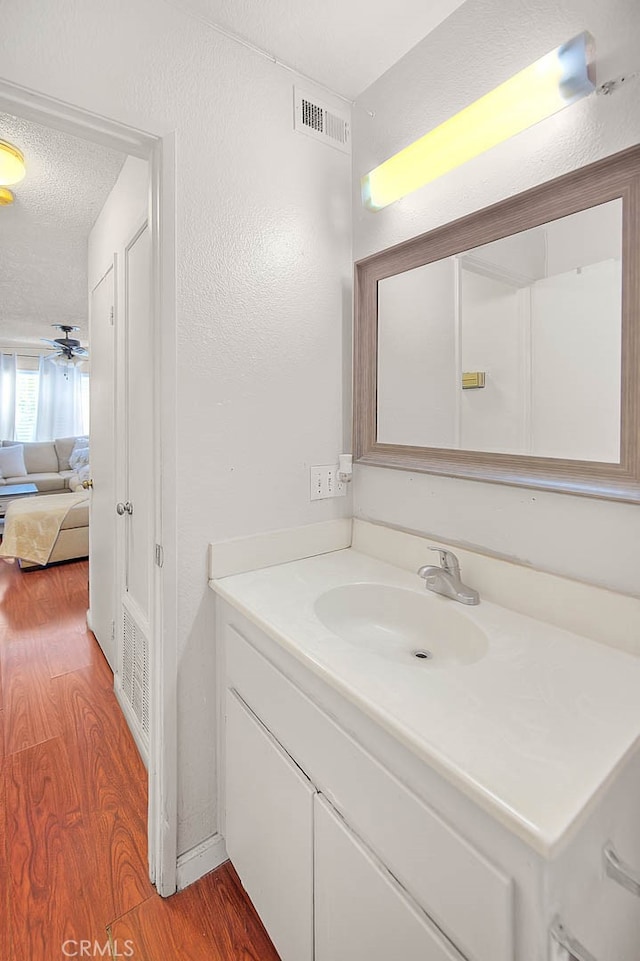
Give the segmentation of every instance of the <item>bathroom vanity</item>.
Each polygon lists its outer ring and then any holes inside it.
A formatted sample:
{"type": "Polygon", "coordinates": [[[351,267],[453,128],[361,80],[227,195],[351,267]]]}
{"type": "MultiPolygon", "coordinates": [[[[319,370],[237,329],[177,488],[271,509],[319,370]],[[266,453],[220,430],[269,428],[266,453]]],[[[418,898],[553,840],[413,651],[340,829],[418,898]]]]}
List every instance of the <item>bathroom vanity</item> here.
{"type": "Polygon", "coordinates": [[[640,898],[606,873],[604,849],[609,844],[624,861],[640,866],[639,658],[488,601],[470,609],[427,592],[415,574],[355,550],[349,549],[211,581],[217,597],[220,704],[219,778],[222,827],[228,854],[284,961],[593,961],[636,961],[640,954],[640,898]]]}

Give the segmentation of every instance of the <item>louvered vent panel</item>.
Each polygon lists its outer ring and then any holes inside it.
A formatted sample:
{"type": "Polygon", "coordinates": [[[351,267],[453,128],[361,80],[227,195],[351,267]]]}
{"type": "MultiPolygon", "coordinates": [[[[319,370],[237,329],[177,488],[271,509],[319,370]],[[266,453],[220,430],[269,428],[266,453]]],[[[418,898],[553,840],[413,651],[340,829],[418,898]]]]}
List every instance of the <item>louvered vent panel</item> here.
{"type": "Polygon", "coordinates": [[[302,102],[302,122],[304,126],[309,127],[318,132],[322,133],[324,129],[324,110],[303,97],[302,102]]]}
{"type": "Polygon", "coordinates": [[[149,684],[148,641],[144,633],[134,619],[126,605],[123,609],[123,647],[122,670],[122,688],[144,735],[148,737],[149,729],[149,684]]]}
{"type": "Polygon", "coordinates": [[[339,117],[326,110],[324,114],[325,126],[325,131],[328,137],[342,144],[346,143],[348,139],[348,124],[339,117]]]}
{"type": "Polygon", "coordinates": [[[342,115],[302,89],[295,87],[294,91],[295,107],[295,130],[337,148],[346,153],[351,153],[350,130],[350,120],[348,115],[342,115]]]}
{"type": "Polygon", "coordinates": [[[135,654],[136,632],[136,625],[125,608],[124,612],[123,637],[122,687],[129,703],[133,706],[133,685],[135,654]]]}

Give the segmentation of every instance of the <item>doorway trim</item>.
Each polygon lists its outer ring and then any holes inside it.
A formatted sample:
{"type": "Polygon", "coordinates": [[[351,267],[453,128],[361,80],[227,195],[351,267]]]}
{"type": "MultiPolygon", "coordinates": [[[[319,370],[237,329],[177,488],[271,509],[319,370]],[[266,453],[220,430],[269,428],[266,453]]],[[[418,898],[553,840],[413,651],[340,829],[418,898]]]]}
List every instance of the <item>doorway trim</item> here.
{"type": "Polygon", "coordinates": [[[154,338],[157,346],[154,360],[154,486],[156,559],[150,558],[154,622],[149,654],[151,683],[150,701],[148,843],[150,877],[162,897],[170,896],[176,889],[177,855],[177,522],[176,464],[172,453],[176,431],[176,247],[175,132],[166,134],[143,131],[4,80],[0,77],[0,110],[149,161],[150,167],[149,223],[152,247],[152,309],[154,338]]]}

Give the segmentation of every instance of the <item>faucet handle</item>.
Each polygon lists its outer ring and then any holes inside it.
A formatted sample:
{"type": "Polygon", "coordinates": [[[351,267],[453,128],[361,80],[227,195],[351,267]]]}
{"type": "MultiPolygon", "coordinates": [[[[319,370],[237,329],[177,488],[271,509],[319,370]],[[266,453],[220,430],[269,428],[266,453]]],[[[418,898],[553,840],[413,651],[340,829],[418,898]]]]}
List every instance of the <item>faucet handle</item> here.
{"type": "Polygon", "coordinates": [[[459,561],[456,555],[447,549],[440,547],[429,547],[429,550],[438,552],[440,556],[440,565],[447,573],[459,575],[460,571],[459,561]]]}

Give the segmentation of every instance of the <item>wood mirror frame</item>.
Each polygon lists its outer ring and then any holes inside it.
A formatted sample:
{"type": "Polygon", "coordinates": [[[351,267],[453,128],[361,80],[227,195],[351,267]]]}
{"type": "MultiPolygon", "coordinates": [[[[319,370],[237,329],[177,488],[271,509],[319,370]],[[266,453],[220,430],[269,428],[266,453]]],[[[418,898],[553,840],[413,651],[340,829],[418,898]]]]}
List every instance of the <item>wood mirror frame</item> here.
{"type": "Polygon", "coordinates": [[[361,464],[444,475],[622,501],[640,503],[640,145],[563,176],[446,225],[358,261],[355,265],[354,381],[354,460],[361,464]],[[378,317],[377,312],[377,285],[380,280],[616,199],[622,199],[622,345],[620,460],[618,464],[523,455],[378,443],[377,436],[378,317]]]}

